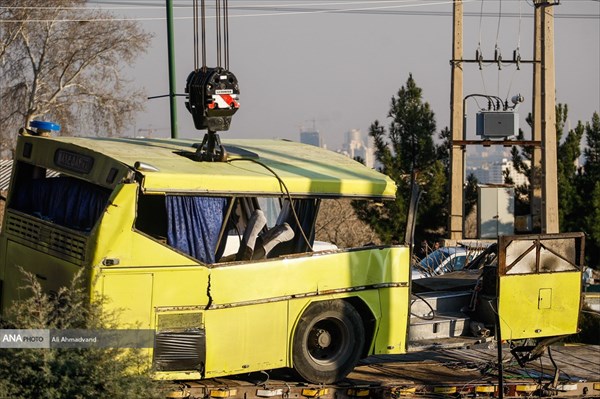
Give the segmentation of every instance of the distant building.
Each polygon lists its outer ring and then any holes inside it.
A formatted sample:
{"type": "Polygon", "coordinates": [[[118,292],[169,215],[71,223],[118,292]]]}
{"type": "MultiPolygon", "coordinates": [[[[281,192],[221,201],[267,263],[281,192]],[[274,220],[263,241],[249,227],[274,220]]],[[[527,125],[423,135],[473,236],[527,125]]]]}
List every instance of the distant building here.
{"type": "MultiPolygon", "coordinates": [[[[504,178],[503,174],[505,169],[509,167],[507,163],[507,159],[503,158],[501,161],[497,161],[490,164],[488,174],[488,181],[485,183],[492,184],[499,184],[504,183],[504,178]]],[[[512,167],[512,161],[509,166],[512,167]]]]}
{"type": "Polygon", "coordinates": [[[489,166],[488,164],[484,164],[476,167],[475,166],[471,166],[467,168],[466,176],[473,174],[479,183],[483,184],[488,183],[490,182],[489,175],[489,166]]]}
{"type": "Polygon", "coordinates": [[[353,159],[360,158],[367,167],[374,168],[374,149],[366,144],[362,137],[362,132],[358,129],[353,129],[345,133],[345,140],[341,148],[338,152],[343,154],[353,159]]]}
{"type": "Polygon", "coordinates": [[[322,147],[322,142],[319,131],[301,131],[300,134],[300,142],[305,144],[312,145],[318,147],[322,147]]]}
{"type": "MultiPolygon", "coordinates": [[[[509,173],[513,180],[515,185],[522,185],[528,182],[526,176],[517,172],[511,159],[510,150],[499,146],[483,147],[485,146],[472,146],[467,149],[467,168],[465,177],[471,174],[475,176],[480,184],[504,184],[504,177],[505,173],[509,173]]],[[[530,163],[527,159],[523,161],[528,167],[530,163]]]]}
{"type": "MultiPolygon", "coordinates": [[[[479,183],[486,184],[503,184],[505,174],[508,173],[513,180],[515,185],[522,185],[527,183],[527,177],[516,170],[512,161],[506,158],[502,158],[502,159],[488,164],[484,164],[477,167],[472,167],[468,168],[467,174],[473,173],[477,179],[479,183]]],[[[529,160],[524,160],[525,164],[529,165],[529,160]]]]}

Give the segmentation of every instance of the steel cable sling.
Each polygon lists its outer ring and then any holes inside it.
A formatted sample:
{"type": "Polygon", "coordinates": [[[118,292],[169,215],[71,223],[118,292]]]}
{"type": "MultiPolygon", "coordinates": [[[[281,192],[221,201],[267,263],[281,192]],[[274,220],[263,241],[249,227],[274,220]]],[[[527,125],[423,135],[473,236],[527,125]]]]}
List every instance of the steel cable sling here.
{"type": "Polygon", "coordinates": [[[188,76],[185,90],[187,97],[186,107],[193,117],[195,128],[199,130],[208,130],[197,153],[199,159],[209,161],[224,160],[226,156],[216,132],[229,130],[232,116],[239,108],[239,87],[237,79],[229,69],[229,43],[228,0],[215,0],[216,52],[216,67],[207,67],[206,44],[206,7],[205,0],[193,0],[193,15],[194,69],[188,76]],[[199,61],[201,51],[201,67],[199,61]]]}

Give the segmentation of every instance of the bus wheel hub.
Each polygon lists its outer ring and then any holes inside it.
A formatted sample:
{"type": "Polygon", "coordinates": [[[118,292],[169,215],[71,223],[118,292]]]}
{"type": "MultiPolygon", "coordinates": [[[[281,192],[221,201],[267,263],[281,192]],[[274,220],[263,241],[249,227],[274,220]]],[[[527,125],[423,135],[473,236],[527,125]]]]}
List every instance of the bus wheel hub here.
{"type": "Polygon", "coordinates": [[[317,334],[317,343],[320,348],[326,348],[330,346],[331,342],[331,336],[329,332],[323,329],[318,329],[317,334]]]}

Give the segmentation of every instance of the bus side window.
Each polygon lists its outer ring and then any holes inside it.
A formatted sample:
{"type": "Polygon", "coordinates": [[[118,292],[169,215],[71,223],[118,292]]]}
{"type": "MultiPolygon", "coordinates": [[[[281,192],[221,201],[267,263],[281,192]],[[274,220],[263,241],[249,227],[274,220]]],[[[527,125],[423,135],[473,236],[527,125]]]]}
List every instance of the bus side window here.
{"type": "Polygon", "coordinates": [[[10,207],[19,211],[58,225],[80,231],[89,232],[94,226],[106,208],[110,194],[110,190],[79,179],[67,176],[60,176],[48,178],[44,177],[18,180],[13,194],[12,192],[10,207]]]}
{"type": "Polygon", "coordinates": [[[220,262],[228,262],[236,260],[254,260],[265,257],[271,258],[290,254],[306,252],[314,241],[316,216],[320,205],[320,199],[293,199],[295,212],[302,227],[301,229],[293,214],[289,200],[278,197],[237,197],[235,202],[218,249],[216,258],[220,262]],[[267,222],[252,234],[258,234],[256,247],[252,249],[257,253],[247,256],[241,256],[240,251],[240,246],[244,234],[248,227],[249,220],[258,208],[267,222]],[[304,236],[300,230],[304,230],[304,236]],[[262,248],[258,247],[267,244],[262,248]]]}
{"type": "Polygon", "coordinates": [[[233,202],[231,211],[224,227],[223,235],[220,239],[219,246],[216,251],[216,258],[218,262],[228,262],[236,260],[236,255],[240,247],[243,235],[247,227],[250,218],[257,205],[256,199],[251,197],[238,197],[232,200],[233,202]]]}
{"type": "Polygon", "coordinates": [[[289,202],[285,199],[278,219],[277,224],[281,226],[284,222],[291,226],[293,233],[293,239],[280,243],[269,253],[269,257],[275,257],[287,254],[300,253],[308,251],[309,247],[313,245],[315,236],[315,225],[320,203],[320,199],[309,198],[305,199],[293,199],[293,205],[296,216],[296,218],[289,202]]]}

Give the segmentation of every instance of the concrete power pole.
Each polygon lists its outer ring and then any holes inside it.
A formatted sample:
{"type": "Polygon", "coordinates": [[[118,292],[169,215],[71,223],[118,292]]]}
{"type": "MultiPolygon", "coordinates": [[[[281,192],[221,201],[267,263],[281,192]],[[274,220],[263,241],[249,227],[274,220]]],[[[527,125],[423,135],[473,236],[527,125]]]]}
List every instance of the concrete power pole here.
{"type": "Polygon", "coordinates": [[[450,239],[455,240],[461,240],[463,237],[464,203],[464,166],[465,162],[464,146],[456,143],[464,139],[463,90],[463,64],[461,61],[463,58],[463,5],[462,0],[454,0],[453,15],[453,46],[451,66],[451,107],[452,111],[450,128],[452,137],[452,144],[450,158],[451,165],[450,184],[450,239]]]}
{"type": "Polygon", "coordinates": [[[555,80],[554,36],[554,23],[553,8],[554,4],[544,0],[535,0],[535,21],[534,52],[535,60],[541,62],[534,64],[534,99],[533,118],[534,122],[533,139],[541,138],[542,146],[541,151],[535,149],[532,165],[539,168],[541,154],[541,180],[537,174],[532,180],[531,212],[535,228],[536,222],[535,216],[540,214],[539,207],[540,179],[541,181],[541,220],[537,216],[537,221],[541,223],[541,233],[559,233],[558,202],[557,165],[556,107],[555,80]]]}
{"type": "MultiPolygon", "coordinates": [[[[533,83],[532,98],[533,102],[532,111],[532,140],[542,142],[542,56],[541,52],[542,46],[542,7],[535,7],[534,16],[534,46],[533,83]]],[[[531,164],[530,187],[530,210],[532,221],[532,228],[534,232],[542,232],[542,152],[541,147],[533,147],[531,164]]]]}

